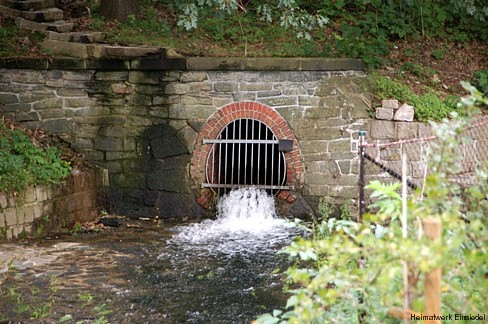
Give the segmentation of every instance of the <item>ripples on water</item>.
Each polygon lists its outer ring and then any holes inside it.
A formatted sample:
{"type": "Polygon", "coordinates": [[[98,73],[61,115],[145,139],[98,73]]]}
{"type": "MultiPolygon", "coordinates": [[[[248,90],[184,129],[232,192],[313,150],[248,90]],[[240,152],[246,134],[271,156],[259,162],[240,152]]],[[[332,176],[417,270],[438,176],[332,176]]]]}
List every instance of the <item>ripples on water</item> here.
{"type": "Polygon", "coordinates": [[[167,249],[158,256],[159,265],[166,269],[174,269],[173,277],[161,281],[162,288],[169,279],[177,282],[179,299],[172,315],[174,320],[196,323],[204,322],[221,323],[248,323],[258,315],[284,305],[287,297],[282,292],[281,274],[289,264],[284,257],[275,253],[291,241],[293,236],[299,234],[298,229],[288,222],[277,217],[274,199],[261,190],[253,188],[233,190],[217,202],[217,219],[174,228],[175,233],[167,242],[167,249]]]}
{"type": "Polygon", "coordinates": [[[91,320],[97,317],[93,310],[95,305],[107,304],[112,313],[105,315],[109,323],[248,323],[259,315],[285,305],[287,297],[282,290],[282,272],[290,265],[285,257],[275,253],[281,248],[289,244],[293,237],[300,234],[298,229],[286,221],[275,216],[274,199],[258,189],[250,188],[236,190],[218,201],[218,218],[184,226],[167,226],[136,229],[129,231],[102,232],[99,236],[78,238],[84,248],[74,248],[48,265],[21,272],[23,281],[30,286],[45,287],[36,298],[49,291],[49,276],[54,271],[59,277],[59,290],[54,297],[53,320],[58,320],[63,314],[72,314],[74,320],[91,320]],[[91,303],[79,303],[79,293],[91,293],[94,299],[91,303]]]}

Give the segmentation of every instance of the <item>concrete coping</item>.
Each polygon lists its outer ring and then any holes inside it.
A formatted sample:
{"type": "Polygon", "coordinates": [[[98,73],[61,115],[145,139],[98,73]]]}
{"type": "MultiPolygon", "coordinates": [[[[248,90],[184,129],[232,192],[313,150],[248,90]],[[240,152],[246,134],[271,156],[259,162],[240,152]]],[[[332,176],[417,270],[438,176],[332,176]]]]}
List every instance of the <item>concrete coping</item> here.
{"type": "Polygon", "coordinates": [[[86,59],[63,57],[58,57],[53,59],[37,58],[0,58],[0,68],[17,69],[60,70],[137,70],[148,71],[171,70],[208,71],[343,71],[347,70],[354,71],[365,71],[365,65],[361,60],[348,58],[344,59],[340,58],[235,58],[213,57],[149,57],[134,59],[118,59],[114,58],[86,59]]]}

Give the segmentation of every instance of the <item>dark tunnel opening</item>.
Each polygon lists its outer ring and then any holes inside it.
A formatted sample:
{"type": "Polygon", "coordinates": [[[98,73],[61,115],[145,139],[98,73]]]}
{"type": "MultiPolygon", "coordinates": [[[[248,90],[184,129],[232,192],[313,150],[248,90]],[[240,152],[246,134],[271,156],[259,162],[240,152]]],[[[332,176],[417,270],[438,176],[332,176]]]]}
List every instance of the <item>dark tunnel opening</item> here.
{"type": "Polygon", "coordinates": [[[218,194],[229,191],[232,187],[249,186],[255,186],[275,192],[286,182],[286,166],[283,152],[279,151],[278,140],[269,127],[260,121],[252,119],[238,119],[227,125],[221,132],[214,144],[209,161],[211,165],[207,167],[207,173],[210,173],[210,181],[218,190],[218,194]]]}

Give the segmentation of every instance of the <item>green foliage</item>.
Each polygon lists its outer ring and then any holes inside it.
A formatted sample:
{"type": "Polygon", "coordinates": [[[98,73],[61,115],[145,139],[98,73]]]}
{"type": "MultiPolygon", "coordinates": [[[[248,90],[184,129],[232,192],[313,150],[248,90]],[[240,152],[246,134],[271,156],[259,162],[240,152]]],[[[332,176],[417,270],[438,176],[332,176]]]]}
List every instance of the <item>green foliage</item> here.
{"type": "Polygon", "coordinates": [[[58,183],[69,175],[71,168],[68,162],[62,160],[59,151],[53,147],[41,148],[34,145],[28,136],[19,130],[13,130],[6,128],[4,124],[0,122],[0,191],[8,192],[19,191],[30,185],[54,183],[58,183]]]}
{"type": "Polygon", "coordinates": [[[398,82],[386,77],[377,74],[373,74],[368,77],[368,85],[369,89],[378,100],[395,98],[400,101],[415,106],[415,116],[417,120],[421,121],[436,120],[440,120],[447,117],[453,112],[463,112],[456,104],[457,99],[450,97],[442,100],[440,97],[434,90],[430,89],[425,93],[420,95],[415,93],[406,85],[398,82]]]}
{"type": "Polygon", "coordinates": [[[477,104],[488,102],[472,87],[464,85],[472,94],[462,100],[463,104],[467,104],[468,118],[445,119],[440,123],[432,123],[433,130],[440,140],[429,149],[427,159],[430,171],[423,190],[414,194],[408,200],[407,238],[402,236],[400,198],[397,192],[398,184],[386,185],[374,181],[369,186],[377,203],[371,209],[374,213],[365,215],[363,224],[352,223],[347,226],[329,226],[330,219],[323,226],[330,229],[327,235],[314,236],[312,240],[299,238],[283,251],[296,260],[296,264],[288,269],[286,274],[293,288],[284,311],[279,310],[259,317],[256,323],[382,323],[395,321],[387,316],[387,311],[393,307],[404,308],[404,294],[408,294],[412,311],[420,313],[424,311],[423,290],[426,274],[436,268],[442,268],[442,313],[482,314],[486,306],[488,283],[485,278],[488,268],[486,261],[488,246],[484,243],[488,234],[488,201],[485,196],[488,191],[488,171],[485,166],[477,171],[475,185],[463,190],[455,183],[450,181],[451,177],[459,172],[458,166],[462,157],[458,152],[460,143],[468,140],[460,136],[462,129],[470,125],[470,116],[477,104]],[[442,238],[433,242],[423,235],[419,223],[427,218],[439,220],[442,225],[442,238]],[[405,288],[402,281],[404,264],[408,265],[409,285],[405,288]]]}
{"type": "Polygon", "coordinates": [[[209,0],[205,1],[195,0],[188,0],[177,3],[176,7],[179,11],[177,25],[188,31],[196,28],[202,15],[210,15],[223,17],[225,16],[239,14],[240,12],[247,13],[257,16],[259,20],[269,23],[278,23],[282,28],[295,30],[297,38],[301,38],[310,39],[312,30],[317,27],[322,27],[327,23],[328,19],[322,15],[320,11],[312,13],[304,9],[300,5],[301,1],[289,0],[285,0],[276,2],[268,1],[253,1],[246,7],[242,3],[235,0],[209,0]]]}
{"type": "Polygon", "coordinates": [[[471,82],[474,86],[483,92],[485,96],[488,96],[488,69],[482,69],[474,72],[472,77],[471,82]]]}

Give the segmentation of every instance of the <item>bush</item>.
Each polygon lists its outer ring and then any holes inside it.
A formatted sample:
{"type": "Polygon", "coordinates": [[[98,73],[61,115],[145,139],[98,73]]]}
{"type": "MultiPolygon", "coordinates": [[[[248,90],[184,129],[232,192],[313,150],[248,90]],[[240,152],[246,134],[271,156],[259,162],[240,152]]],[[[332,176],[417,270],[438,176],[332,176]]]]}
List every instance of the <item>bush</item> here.
{"type": "Polygon", "coordinates": [[[316,229],[328,228],[324,235],[314,235],[312,240],[298,239],[283,251],[297,261],[287,271],[291,295],[285,307],[287,311],[276,310],[272,313],[260,316],[256,323],[394,323],[400,320],[389,317],[395,314],[425,313],[423,291],[427,275],[434,269],[442,268],[442,279],[441,314],[482,314],[486,308],[487,292],[486,274],[488,270],[486,263],[488,228],[486,218],[488,214],[488,201],[485,196],[488,189],[488,171],[485,164],[476,171],[477,183],[462,191],[458,184],[449,180],[457,173],[462,156],[459,152],[459,145],[470,141],[461,135],[462,130],[471,125],[469,115],[477,110],[475,105],[488,102],[475,89],[467,87],[471,92],[471,96],[462,100],[467,106],[468,118],[445,120],[441,123],[432,123],[433,131],[440,141],[432,143],[427,156],[429,171],[424,188],[413,194],[408,201],[407,227],[402,227],[402,201],[398,191],[400,184],[384,185],[377,181],[371,183],[368,188],[374,191],[371,197],[376,199],[372,209],[376,212],[365,216],[362,224],[351,222],[341,223],[329,220],[316,229]],[[432,241],[422,234],[422,227],[418,224],[427,218],[442,223],[442,234],[440,240],[432,241]],[[409,300],[408,310],[404,308],[405,293],[409,300]],[[402,278],[405,273],[408,277],[408,286],[404,285],[402,278]]]}
{"type": "Polygon", "coordinates": [[[488,96],[488,69],[483,69],[475,72],[473,74],[471,81],[472,84],[482,92],[483,92],[485,96],[488,96]]]}
{"type": "Polygon", "coordinates": [[[36,146],[26,134],[19,130],[13,130],[8,128],[2,123],[0,123],[0,191],[7,192],[21,191],[26,187],[30,185],[54,183],[58,183],[69,175],[71,170],[70,164],[62,159],[59,151],[55,148],[51,147],[41,148],[36,146]]]}
{"type": "Polygon", "coordinates": [[[425,122],[431,120],[437,121],[447,117],[453,112],[460,112],[456,104],[458,98],[449,97],[445,99],[441,99],[439,95],[431,89],[427,89],[428,91],[424,94],[416,94],[406,85],[386,77],[377,74],[373,74],[368,77],[367,86],[370,92],[380,101],[383,99],[396,99],[400,101],[415,106],[415,116],[417,120],[425,122]]]}

